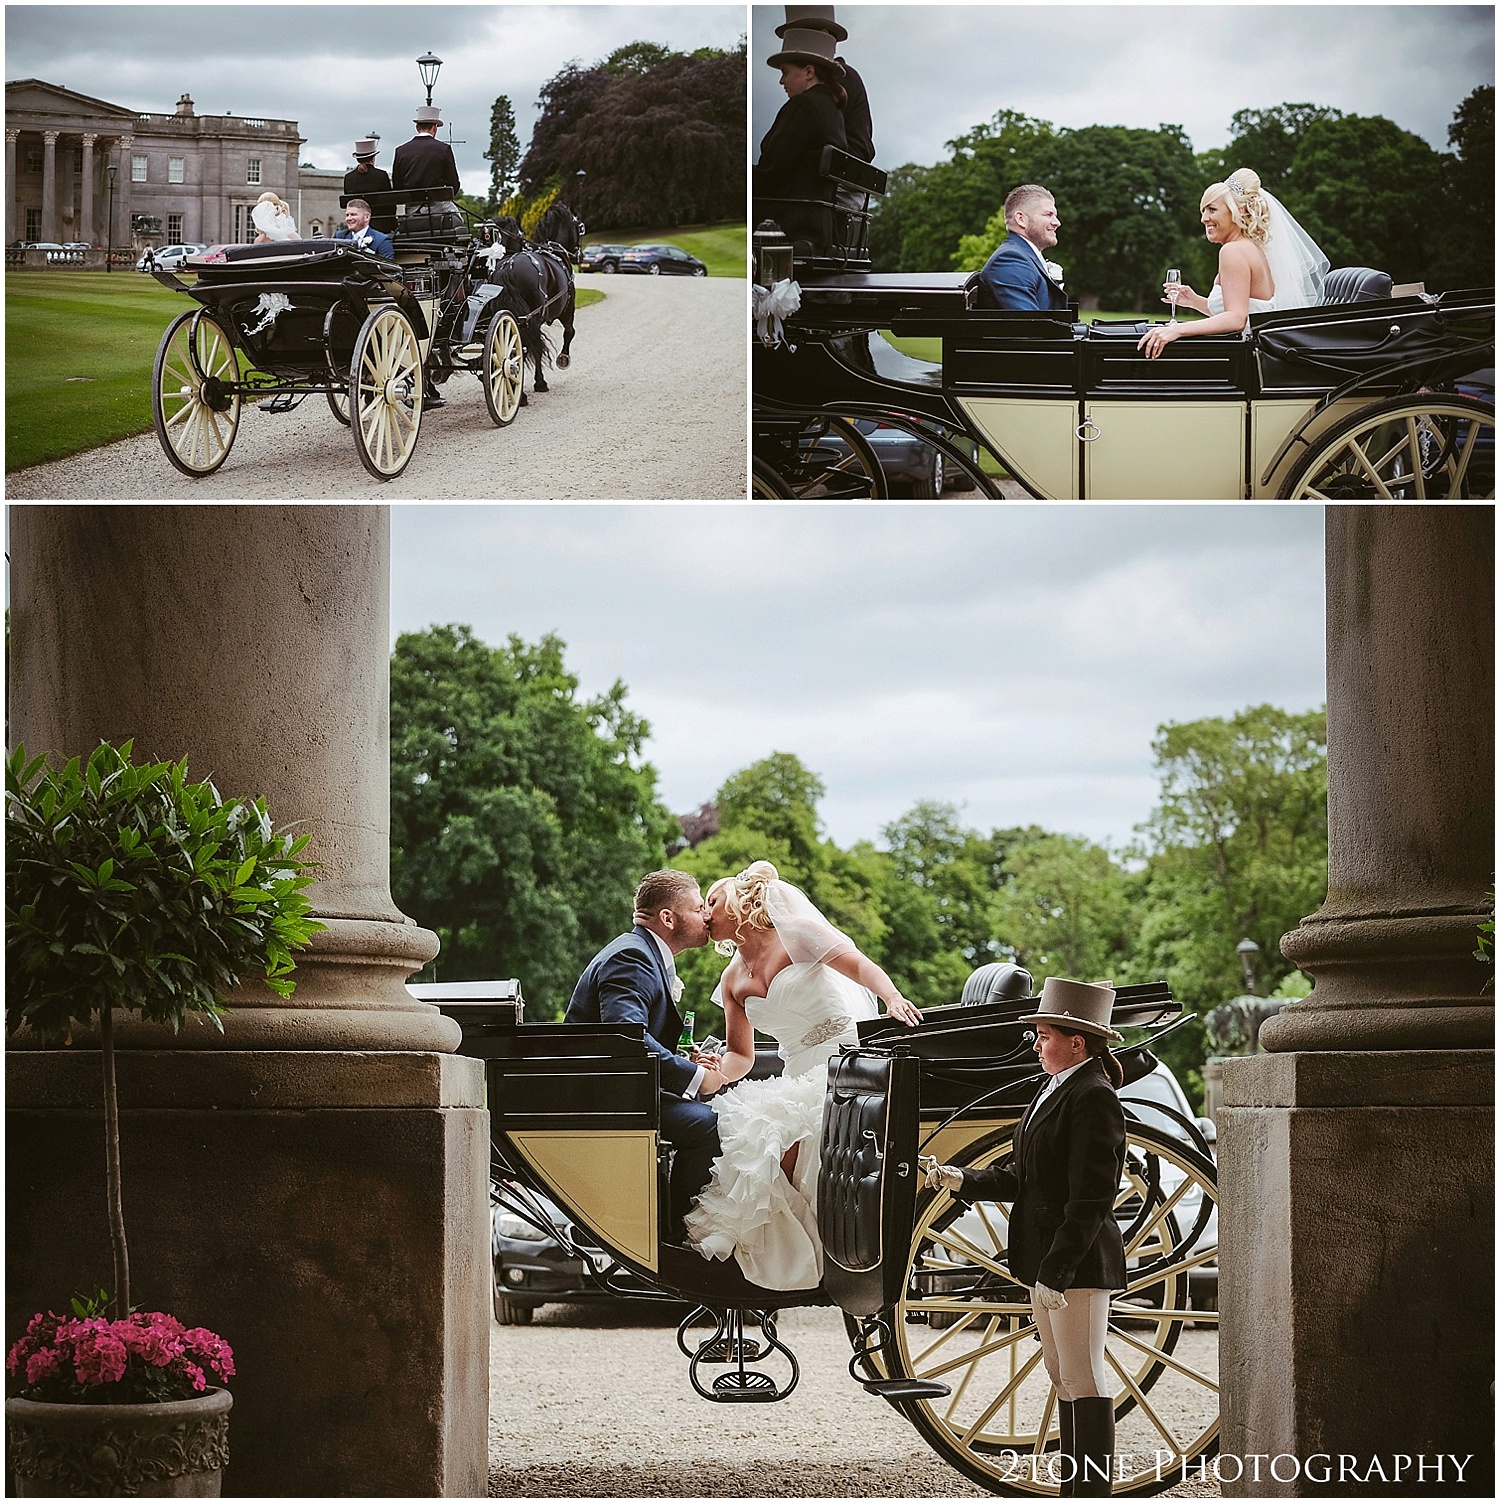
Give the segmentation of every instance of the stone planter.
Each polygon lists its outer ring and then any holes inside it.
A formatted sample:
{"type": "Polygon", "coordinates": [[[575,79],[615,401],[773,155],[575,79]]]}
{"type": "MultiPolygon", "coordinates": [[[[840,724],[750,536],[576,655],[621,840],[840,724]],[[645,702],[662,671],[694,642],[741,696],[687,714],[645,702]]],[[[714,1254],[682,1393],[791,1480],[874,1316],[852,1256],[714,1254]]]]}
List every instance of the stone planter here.
{"type": "Polygon", "coordinates": [[[39,1403],[16,1397],[6,1400],[7,1454],[18,1497],[99,1496],[219,1497],[228,1456],[227,1434],[232,1395],[224,1388],[210,1388],[203,1396],[169,1403],[108,1405],[39,1403]]]}

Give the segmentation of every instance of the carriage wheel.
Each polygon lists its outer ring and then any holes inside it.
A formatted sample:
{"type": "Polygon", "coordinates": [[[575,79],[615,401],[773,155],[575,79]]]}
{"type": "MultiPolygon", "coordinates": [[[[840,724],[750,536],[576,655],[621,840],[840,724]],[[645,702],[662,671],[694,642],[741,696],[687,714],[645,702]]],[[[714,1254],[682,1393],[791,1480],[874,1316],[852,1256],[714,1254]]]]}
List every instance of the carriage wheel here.
{"type": "Polygon", "coordinates": [[[1322,438],[1282,489],[1282,498],[1340,501],[1374,499],[1405,501],[1494,498],[1494,406],[1456,393],[1421,392],[1387,400],[1362,410],[1322,438]]]}
{"type": "Polygon", "coordinates": [[[757,456],[752,458],[752,497],[759,499],[790,499],[794,493],[784,482],[776,469],[767,462],[757,456]]]}
{"type": "MultiPolygon", "coordinates": [[[[1005,1268],[1006,1208],[986,1201],[966,1212],[946,1190],[920,1196],[907,1270],[906,1291],[893,1316],[894,1337],[881,1375],[937,1381],[952,1388],[948,1397],[905,1401],[900,1406],[934,1450],[976,1483],[1004,1495],[1057,1496],[1059,1475],[1049,1466],[1058,1449],[1057,1395],[1045,1371],[1027,1294],[1005,1268]]],[[[1189,1463],[1218,1452],[1217,1312],[1190,1309],[1189,1274],[1217,1262],[1217,1188],[1213,1163],[1165,1132],[1131,1122],[1116,1211],[1126,1246],[1129,1287],[1112,1298],[1105,1364],[1115,1390],[1117,1494],[1150,1495],[1180,1482],[1189,1463]],[[1189,1326],[1213,1326],[1214,1336],[1196,1333],[1182,1342],[1189,1326]]],[[[984,1168],[1011,1152],[1012,1126],[985,1137],[963,1156],[964,1167],[984,1168]]]]}
{"type": "Polygon", "coordinates": [[[200,309],[180,315],[165,332],[154,364],[152,402],[153,420],[158,439],[168,459],[183,473],[198,479],[214,472],[225,462],[236,435],[241,408],[238,362],[226,332],[213,318],[200,309]]]}
{"type": "Polygon", "coordinates": [[[806,421],[796,436],[794,448],[785,446],[777,457],[785,456],[785,463],[778,467],[765,460],[766,467],[773,470],[782,489],[771,494],[799,499],[886,499],[890,495],[885,475],[875,451],[853,421],[843,417],[823,415],[806,421]],[[841,440],[850,452],[843,453],[820,442],[830,435],[841,440]]]}
{"type": "Polygon", "coordinates": [[[524,353],[519,325],[511,312],[503,309],[497,312],[490,325],[485,339],[482,376],[486,405],[493,422],[498,426],[510,425],[519,409],[523,392],[523,369],[524,353]]]}
{"type": "Polygon", "coordinates": [[[329,407],[334,417],[343,425],[347,427],[351,424],[348,390],[344,388],[329,387],[326,391],[326,396],[329,407]]]}
{"type": "Polygon", "coordinates": [[[364,467],[377,478],[389,480],[403,473],[416,447],[422,411],[423,377],[419,346],[411,324],[399,309],[388,304],[373,311],[361,328],[354,347],[350,373],[354,443],[364,467]]]}

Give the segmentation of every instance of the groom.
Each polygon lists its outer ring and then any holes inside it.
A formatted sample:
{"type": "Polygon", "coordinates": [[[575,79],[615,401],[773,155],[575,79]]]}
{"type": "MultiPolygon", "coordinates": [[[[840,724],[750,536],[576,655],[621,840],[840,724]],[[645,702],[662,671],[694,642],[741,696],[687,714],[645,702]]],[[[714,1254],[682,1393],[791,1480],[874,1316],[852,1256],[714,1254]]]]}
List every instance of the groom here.
{"type": "Polygon", "coordinates": [[[706,1100],[725,1084],[717,1068],[693,1063],[674,1051],[684,1025],[677,1006],[683,985],[675,971],[675,955],[708,942],[707,914],[698,884],[691,876],[676,870],[660,870],[643,877],[634,895],[634,929],[610,942],[588,964],[574,990],[564,1021],[572,1023],[642,1023],[646,1048],[660,1059],[661,1132],[676,1150],[671,1178],[670,1241],[683,1241],[683,1218],[693,1197],[707,1185],[720,1150],[716,1114],[706,1100]]]}
{"type": "Polygon", "coordinates": [[[994,306],[1004,310],[1032,311],[1065,310],[1069,303],[1060,283],[1060,269],[1055,280],[1043,253],[1057,244],[1060,223],[1052,194],[1042,186],[1030,183],[1013,189],[1007,196],[1003,208],[1008,235],[978,275],[994,306]]]}

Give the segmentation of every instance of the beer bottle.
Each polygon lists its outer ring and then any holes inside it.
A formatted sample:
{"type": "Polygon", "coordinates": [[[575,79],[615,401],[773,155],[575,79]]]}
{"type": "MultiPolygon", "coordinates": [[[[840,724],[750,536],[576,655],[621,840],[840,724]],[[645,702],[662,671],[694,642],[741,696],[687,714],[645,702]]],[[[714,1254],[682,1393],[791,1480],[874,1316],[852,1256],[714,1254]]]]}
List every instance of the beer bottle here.
{"type": "Polygon", "coordinates": [[[683,1028],[677,1046],[677,1052],[681,1054],[690,1054],[694,1046],[694,1014],[691,1010],[684,1014],[683,1028]]]}

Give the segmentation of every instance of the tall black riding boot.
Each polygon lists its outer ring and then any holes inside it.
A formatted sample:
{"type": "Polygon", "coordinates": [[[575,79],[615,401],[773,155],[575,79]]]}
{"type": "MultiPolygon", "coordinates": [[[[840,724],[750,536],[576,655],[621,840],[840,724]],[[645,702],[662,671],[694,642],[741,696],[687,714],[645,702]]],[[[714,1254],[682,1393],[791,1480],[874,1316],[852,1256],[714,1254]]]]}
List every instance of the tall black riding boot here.
{"type": "Polygon", "coordinates": [[[1074,1451],[1078,1467],[1072,1497],[1102,1497],[1111,1495],[1114,1446],[1113,1400],[1107,1396],[1076,1399],[1073,1404],[1074,1451]]]}
{"type": "Polygon", "coordinates": [[[1059,1399],[1058,1406],[1060,1437],[1056,1462],[1060,1482],[1059,1497],[1074,1497],[1074,1482],[1077,1464],[1075,1454],[1074,1431],[1074,1407],[1072,1402],[1059,1399]]]}

